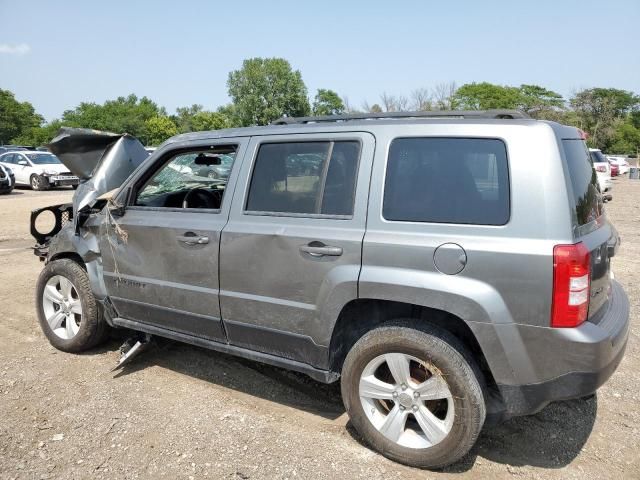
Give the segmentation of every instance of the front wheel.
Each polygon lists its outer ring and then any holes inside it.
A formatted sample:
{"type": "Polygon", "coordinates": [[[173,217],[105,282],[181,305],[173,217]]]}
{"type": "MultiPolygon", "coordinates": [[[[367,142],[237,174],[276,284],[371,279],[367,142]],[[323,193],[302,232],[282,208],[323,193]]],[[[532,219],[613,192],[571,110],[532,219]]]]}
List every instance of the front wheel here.
{"type": "Polygon", "coordinates": [[[43,180],[40,176],[36,175],[32,175],[30,178],[30,183],[31,189],[35,191],[44,190],[46,189],[46,187],[43,180]]]}
{"type": "Polygon", "coordinates": [[[481,386],[481,375],[460,343],[446,332],[427,326],[415,328],[408,322],[373,329],[363,336],[348,353],[342,371],[341,389],[344,403],[353,425],[371,447],[390,459],[411,466],[423,468],[441,468],[458,460],[467,453],[477,440],[486,416],[486,407],[481,386]]]}
{"type": "Polygon", "coordinates": [[[104,320],[98,304],[91,290],[90,283],[87,273],[78,263],[69,259],[61,259],[49,262],[41,272],[36,285],[36,307],[40,325],[49,342],[57,349],[67,352],[80,352],[96,346],[106,338],[108,326],[104,320]]]}

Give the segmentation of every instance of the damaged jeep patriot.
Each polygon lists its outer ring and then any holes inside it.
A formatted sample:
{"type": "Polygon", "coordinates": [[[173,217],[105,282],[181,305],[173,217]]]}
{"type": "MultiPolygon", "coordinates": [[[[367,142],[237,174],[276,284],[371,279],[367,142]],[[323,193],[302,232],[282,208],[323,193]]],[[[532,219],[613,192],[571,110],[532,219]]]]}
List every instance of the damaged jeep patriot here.
{"type": "Polygon", "coordinates": [[[131,330],[141,337],[160,336],[308,374],[319,382],[341,382],[342,399],[352,423],[367,444],[390,459],[417,467],[438,468],[459,460],[474,445],[485,422],[535,413],[552,401],[590,395],[612,375],[624,355],[628,334],[629,303],[610,268],[620,241],[606,214],[582,131],[575,128],[529,118],[517,111],[425,112],[284,118],[268,126],[182,134],[168,140],[149,156],[135,137],[78,129],[63,129],[49,147],[81,181],[71,203],[33,211],[31,220],[36,252],[45,262],[36,287],[37,315],[51,345],[65,352],[79,352],[98,345],[112,327],[131,330]],[[51,232],[38,231],[36,221],[41,214],[56,217],[51,232]],[[226,175],[215,174],[223,164],[226,175]]]}

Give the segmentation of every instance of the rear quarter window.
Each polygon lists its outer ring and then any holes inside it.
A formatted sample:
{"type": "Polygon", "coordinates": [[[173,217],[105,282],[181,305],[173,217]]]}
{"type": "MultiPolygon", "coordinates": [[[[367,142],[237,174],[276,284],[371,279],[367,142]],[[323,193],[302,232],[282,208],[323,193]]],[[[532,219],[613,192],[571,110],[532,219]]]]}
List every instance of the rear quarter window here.
{"type": "Polygon", "coordinates": [[[563,139],[562,144],[567,164],[568,172],[570,177],[575,208],[575,215],[577,219],[578,227],[587,224],[595,220],[603,214],[603,202],[598,187],[597,176],[592,163],[593,154],[598,152],[589,152],[583,140],[575,139],[563,139]]]}
{"type": "Polygon", "coordinates": [[[509,179],[506,148],[503,142],[497,139],[453,138],[425,138],[395,138],[390,147],[386,175],[383,208],[383,216],[386,220],[401,221],[487,225],[503,225],[508,222],[510,213],[509,179]]]}

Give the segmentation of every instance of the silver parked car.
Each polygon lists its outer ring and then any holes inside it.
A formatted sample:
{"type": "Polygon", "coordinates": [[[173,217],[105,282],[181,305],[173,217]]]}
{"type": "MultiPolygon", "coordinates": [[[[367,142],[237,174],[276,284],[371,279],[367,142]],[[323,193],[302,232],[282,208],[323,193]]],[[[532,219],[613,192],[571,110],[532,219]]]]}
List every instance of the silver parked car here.
{"type": "Polygon", "coordinates": [[[78,352],[100,344],[109,328],[121,328],[168,338],[302,372],[321,382],[341,381],[342,396],[353,425],[371,447],[392,459],[413,466],[437,468],[457,461],[474,445],[485,421],[535,413],[552,401],[590,395],[611,376],[623,357],[628,335],[629,301],[610,269],[620,241],[607,217],[588,150],[577,128],[531,119],[513,110],[478,112],[424,112],[283,119],[272,126],[193,133],[172,137],[149,156],[134,137],[79,130],[65,130],[49,147],[82,182],[71,203],[33,211],[32,228],[44,266],[36,287],[37,316],[49,341],[61,351],[78,352]],[[231,159],[228,177],[214,178],[200,172],[224,158],[231,159]],[[53,211],[57,225],[52,232],[38,232],[34,222],[43,211],[53,211]]]}

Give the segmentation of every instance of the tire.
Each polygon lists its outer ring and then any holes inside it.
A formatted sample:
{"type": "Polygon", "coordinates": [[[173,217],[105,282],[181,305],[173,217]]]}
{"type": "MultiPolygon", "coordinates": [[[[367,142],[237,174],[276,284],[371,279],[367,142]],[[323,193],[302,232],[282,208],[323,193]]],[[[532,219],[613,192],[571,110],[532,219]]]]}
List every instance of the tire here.
{"type": "MultiPolygon", "coordinates": [[[[68,259],[61,259],[49,262],[40,273],[36,286],[36,305],[38,318],[41,328],[52,346],[61,351],[75,353],[87,350],[96,346],[105,340],[108,334],[108,326],[103,318],[101,309],[91,290],[89,278],[86,271],[75,261],[68,259]],[[63,320],[61,326],[54,331],[48,320],[45,311],[51,312],[51,301],[44,298],[45,289],[50,282],[54,283],[61,277],[71,282],[72,289],[68,298],[81,307],[81,314],[70,316],[63,320]],[[71,328],[69,321],[75,321],[75,333],[64,338],[71,328]]],[[[64,312],[61,306],[53,312],[64,312]]],[[[63,291],[61,282],[59,290],[63,291]]]]}
{"type": "Polygon", "coordinates": [[[475,443],[484,424],[486,413],[482,375],[463,345],[454,337],[436,327],[425,325],[417,326],[413,321],[399,321],[370,331],[358,340],[346,357],[342,370],[341,388],[344,405],[353,425],[368,445],[391,460],[414,467],[435,469],[447,466],[463,457],[475,443]],[[364,373],[363,383],[372,377],[370,373],[379,359],[409,358],[409,382],[398,384],[387,361],[376,368],[374,382],[383,377],[385,396],[392,386],[395,398],[384,400],[361,398],[361,391],[366,398],[368,393],[359,387],[364,373]],[[430,395],[440,399],[444,390],[419,392],[431,375],[440,389],[443,381],[449,392],[446,397],[438,400],[422,400],[430,395]],[[395,418],[405,414],[399,428],[389,428],[386,435],[382,432],[395,411],[395,418]],[[422,425],[426,425],[432,438],[426,435],[422,425]],[[414,379],[423,374],[421,381],[414,379]],[[426,408],[432,416],[424,413],[426,408]]]}
{"type": "Polygon", "coordinates": [[[42,180],[41,179],[38,175],[33,174],[30,178],[30,186],[32,190],[37,191],[45,190],[46,188],[43,184],[42,180]]]}
{"type": "Polygon", "coordinates": [[[75,184],[77,185],[72,185],[72,189],[74,190],[78,190],[77,189],[79,185],[75,184]]]}

